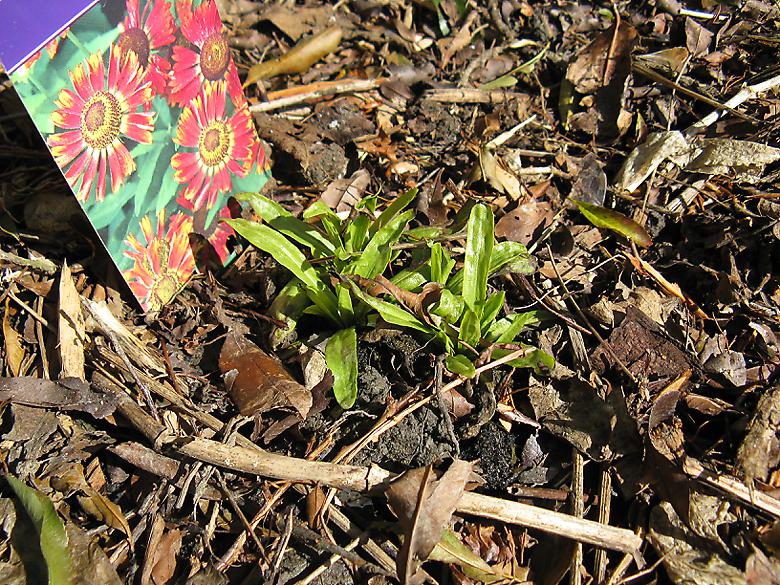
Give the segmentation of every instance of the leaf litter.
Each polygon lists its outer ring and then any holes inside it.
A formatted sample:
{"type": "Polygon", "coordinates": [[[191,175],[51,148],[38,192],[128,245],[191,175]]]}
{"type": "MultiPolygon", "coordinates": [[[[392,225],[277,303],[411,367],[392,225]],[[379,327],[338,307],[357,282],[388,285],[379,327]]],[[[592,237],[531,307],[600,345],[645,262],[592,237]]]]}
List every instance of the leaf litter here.
{"type": "Polygon", "coordinates": [[[771,2],[734,5],[650,3],[408,1],[275,4],[228,0],[220,3],[261,137],[267,142],[275,181],[232,222],[241,234],[267,240],[266,253],[246,244],[226,272],[204,272],[156,316],[140,316],[92,236],[52,217],[52,209],[76,210],[44,149],[5,84],[0,97],[7,115],[0,155],[7,164],[0,235],[1,312],[0,445],[7,480],[0,482],[0,580],[14,585],[53,577],[69,583],[380,583],[619,583],[779,583],[780,461],[778,370],[778,157],[776,46],[780,14],[771,2]]]}

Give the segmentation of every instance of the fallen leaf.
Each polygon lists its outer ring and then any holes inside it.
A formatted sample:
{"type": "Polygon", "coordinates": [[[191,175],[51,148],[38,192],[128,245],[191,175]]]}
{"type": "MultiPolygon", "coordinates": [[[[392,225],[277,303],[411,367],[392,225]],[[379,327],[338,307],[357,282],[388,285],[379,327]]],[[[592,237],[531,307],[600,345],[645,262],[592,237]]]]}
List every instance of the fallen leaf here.
{"type": "Polygon", "coordinates": [[[253,65],[250,69],[244,87],[261,80],[284,74],[300,73],[307,70],[318,61],[337,49],[342,39],[342,28],[334,27],[325,30],[297,44],[290,50],[279,58],[253,65]]]}
{"type": "Polygon", "coordinates": [[[577,206],[580,211],[593,225],[597,227],[611,230],[633,241],[638,245],[646,248],[652,244],[652,240],[646,230],[636,222],[621,213],[598,205],[594,205],[577,199],[571,199],[577,206]]]}
{"type": "Polygon", "coordinates": [[[9,372],[14,376],[20,376],[22,365],[25,358],[26,354],[21,342],[22,338],[10,324],[10,299],[6,297],[5,309],[2,323],[3,333],[3,337],[6,362],[9,372]]]}
{"type": "Polygon", "coordinates": [[[338,179],[330,183],[330,184],[322,194],[320,198],[328,207],[334,210],[338,213],[349,213],[360,201],[362,196],[370,182],[370,174],[364,169],[359,169],[348,178],[338,179]]]}
{"type": "Polygon", "coordinates": [[[480,151],[480,168],[483,178],[494,188],[498,191],[507,195],[514,200],[520,199],[521,194],[521,188],[519,180],[514,174],[508,171],[502,160],[488,147],[485,146],[480,151]]]}
{"type": "Polygon", "coordinates": [[[241,413],[246,416],[253,416],[278,408],[293,408],[305,419],[312,405],[312,397],[310,392],[293,378],[278,360],[262,351],[258,346],[241,336],[231,333],[227,337],[220,353],[219,362],[220,371],[225,379],[229,394],[241,413]]]}
{"type": "Polygon", "coordinates": [[[554,214],[551,205],[546,202],[531,201],[520,205],[508,212],[497,221],[495,228],[495,236],[527,245],[532,241],[534,235],[540,226],[545,226],[552,222],[554,214]]]}
{"type": "Polygon", "coordinates": [[[754,414],[749,424],[747,433],[740,446],[737,455],[737,465],[742,471],[748,484],[753,484],[754,480],[766,481],[771,470],[775,469],[780,461],[780,387],[775,386],[766,391],[759,401],[754,414]]]}
{"type": "Polygon", "coordinates": [[[60,276],[59,295],[58,328],[58,346],[61,369],[60,377],[85,379],[84,343],[85,335],[84,321],[80,301],[80,297],[73,283],[70,269],[67,263],[63,263],[60,276]]]}
{"type": "Polygon", "coordinates": [[[439,542],[460,497],[463,493],[472,473],[472,463],[459,460],[455,460],[441,477],[436,479],[431,467],[414,469],[407,472],[388,487],[386,493],[389,505],[398,518],[404,535],[404,542],[397,558],[397,572],[402,584],[413,585],[422,582],[422,577],[418,572],[420,564],[426,560],[439,542]]]}

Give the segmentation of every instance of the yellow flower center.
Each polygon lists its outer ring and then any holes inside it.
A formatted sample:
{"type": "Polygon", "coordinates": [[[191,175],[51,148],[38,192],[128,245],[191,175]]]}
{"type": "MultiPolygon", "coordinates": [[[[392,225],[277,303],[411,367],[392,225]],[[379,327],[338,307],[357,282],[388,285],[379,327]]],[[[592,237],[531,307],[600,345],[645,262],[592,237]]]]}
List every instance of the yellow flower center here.
{"type": "Polygon", "coordinates": [[[80,127],[84,141],[93,149],[98,150],[108,147],[120,135],[122,110],[118,99],[108,91],[99,91],[88,99],[81,112],[80,127]]]}
{"type": "Polygon", "coordinates": [[[124,50],[132,50],[136,55],[142,67],[146,67],[148,63],[150,54],[150,44],[147,34],[141,28],[136,27],[128,29],[119,36],[118,43],[119,47],[124,50]]]}
{"type": "Polygon", "coordinates": [[[232,146],[233,138],[232,132],[228,124],[221,120],[217,120],[212,122],[205,128],[201,131],[198,142],[198,150],[200,158],[207,167],[214,167],[223,164],[228,160],[232,146]]]}
{"type": "Polygon", "coordinates": [[[225,38],[221,33],[216,33],[207,38],[204,42],[200,54],[200,65],[202,73],[207,80],[214,81],[223,79],[224,75],[228,68],[230,56],[229,47],[225,38]]]}

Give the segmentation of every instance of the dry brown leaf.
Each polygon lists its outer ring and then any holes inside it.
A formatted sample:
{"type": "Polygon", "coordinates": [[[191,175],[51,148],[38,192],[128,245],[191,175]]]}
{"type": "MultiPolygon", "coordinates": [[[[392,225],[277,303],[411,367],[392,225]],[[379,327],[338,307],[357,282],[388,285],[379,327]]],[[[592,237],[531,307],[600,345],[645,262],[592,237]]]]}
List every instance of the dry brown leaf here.
{"type": "Polygon", "coordinates": [[[295,6],[280,4],[274,4],[263,8],[259,19],[268,21],[294,41],[296,41],[302,36],[316,30],[320,30],[328,26],[334,18],[334,10],[329,6],[308,7],[304,6],[295,6]]]}
{"type": "Polygon", "coordinates": [[[348,178],[338,179],[332,182],[321,195],[321,200],[329,207],[338,213],[349,213],[360,201],[364,193],[370,182],[370,174],[364,169],[359,169],[348,178]]]}
{"type": "Polygon", "coordinates": [[[300,73],[306,71],[318,61],[336,50],[341,42],[342,34],[342,28],[334,27],[323,31],[306,40],[302,41],[282,56],[276,59],[253,65],[250,69],[245,84],[247,86],[258,81],[283,74],[300,73]]]}
{"type": "Polygon", "coordinates": [[[545,202],[531,201],[520,205],[499,219],[495,227],[495,233],[496,237],[527,244],[531,242],[534,234],[541,225],[548,225],[552,220],[554,215],[551,204],[545,202]]]}
{"type": "Polygon", "coordinates": [[[759,401],[754,415],[749,425],[747,433],[737,453],[737,465],[742,471],[749,485],[757,479],[763,481],[767,479],[770,471],[780,463],[780,387],[776,386],[766,391],[759,401]]]}
{"type": "Polygon", "coordinates": [[[177,557],[181,547],[183,535],[181,531],[177,529],[173,529],[167,531],[163,534],[153,552],[154,563],[151,573],[151,582],[155,585],[164,585],[170,582],[175,572],[177,561],[177,557]]]}
{"type": "Polygon", "coordinates": [[[20,376],[22,365],[25,358],[26,354],[21,342],[21,337],[11,325],[9,320],[11,311],[10,308],[10,299],[6,298],[5,308],[2,325],[3,329],[3,335],[6,364],[10,373],[14,376],[20,376]]]}
{"type": "Polygon", "coordinates": [[[312,405],[312,397],[309,391],[292,377],[279,360],[263,352],[259,347],[240,335],[232,333],[227,336],[219,356],[219,367],[228,387],[229,394],[241,413],[246,416],[253,416],[278,408],[293,408],[305,419],[312,405]]]}
{"type": "Polygon", "coordinates": [[[59,294],[58,329],[58,345],[61,368],[60,377],[85,379],[84,341],[85,337],[84,321],[80,301],[80,297],[73,283],[69,266],[63,262],[60,278],[59,294]]]}
{"type": "Polygon", "coordinates": [[[423,581],[418,573],[419,565],[425,561],[440,540],[459,499],[463,493],[472,473],[471,463],[459,460],[455,460],[441,478],[436,479],[430,467],[414,469],[407,472],[399,479],[393,482],[386,491],[389,505],[398,518],[404,535],[404,542],[397,559],[397,568],[399,579],[406,585],[412,585],[423,581]]]}

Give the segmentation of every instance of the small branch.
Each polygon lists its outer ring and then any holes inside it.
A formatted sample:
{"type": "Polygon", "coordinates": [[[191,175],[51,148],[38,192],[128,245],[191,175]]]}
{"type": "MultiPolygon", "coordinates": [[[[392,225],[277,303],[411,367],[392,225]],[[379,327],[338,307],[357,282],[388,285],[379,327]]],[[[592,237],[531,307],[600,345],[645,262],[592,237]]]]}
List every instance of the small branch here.
{"type": "Polygon", "coordinates": [[[312,89],[308,86],[293,88],[279,92],[273,92],[268,94],[269,101],[251,105],[249,109],[253,113],[267,112],[303,103],[309,100],[322,98],[340,94],[364,92],[375,89],[381,85],[384,79],[359,80],[347,80],[336,82],[324,82],[320,84],[313,84],[312,89]]]}
{"type": "MultiPolygon", "coordinates": [[[[365,467],[310,461],[269,452],[255,446],[251,448],[236,445],[232,446],[212,440],[195,437],[182,437],[171,434],[162,424],[158,423],[124,391],[106,384],[99,384],[107,391],[116,396],[119,412],[157,448],[166,448],[188,457],[224,469],[277,479],[307,483],[319,483],[341,489],[349,489],[365,492],[383,488],[395,476],[390,472],[376,466],[365,467]]],[[[462,495],[457,507],[458,512],[525,526],[613,550],[636,553],[642,543],[642,539],[629,530],[614,527],[521,503],[469,492],[462,495]]]]}

